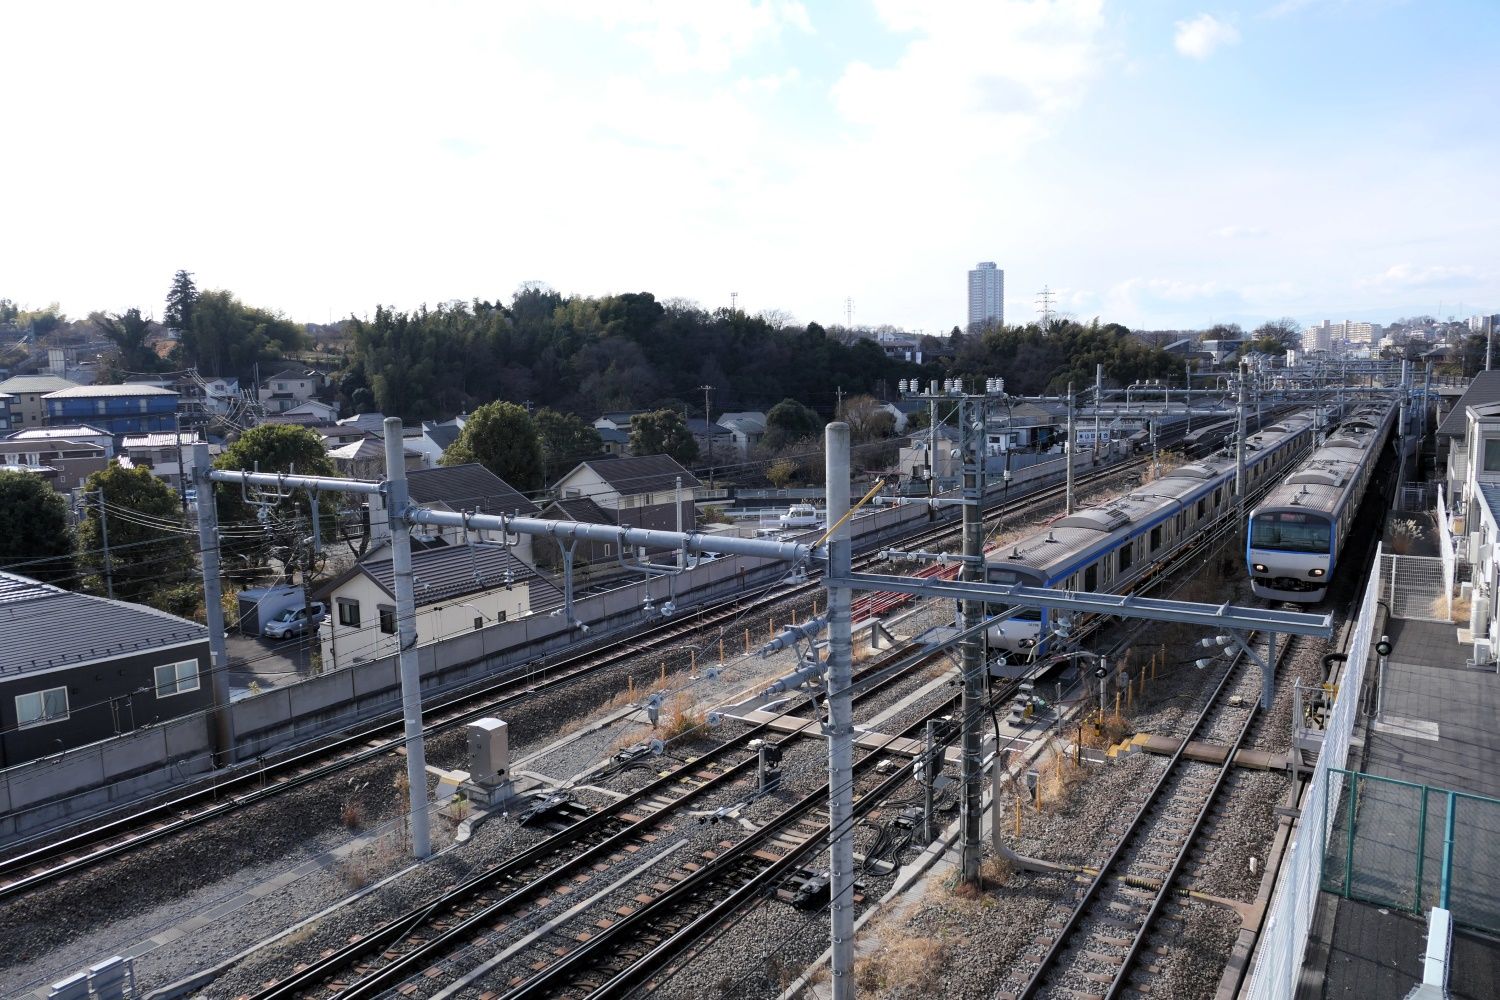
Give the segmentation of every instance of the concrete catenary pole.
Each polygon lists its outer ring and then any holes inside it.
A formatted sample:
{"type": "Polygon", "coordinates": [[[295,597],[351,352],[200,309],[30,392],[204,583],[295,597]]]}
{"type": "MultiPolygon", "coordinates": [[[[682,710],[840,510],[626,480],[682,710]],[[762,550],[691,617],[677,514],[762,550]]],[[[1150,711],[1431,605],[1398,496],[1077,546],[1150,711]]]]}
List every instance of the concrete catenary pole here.
{"type": "Polygon", "coordinates": [[[1185,391],[1184,396],[1186,403],[1186,434],[1192,434],[1192,409],[1191,386],[1191,360],[1184,360],[1185,384],[1185,391]]]}
{"type": "Polygon", "coordinates": [[[403,451],[402,425],[399,418],[389,417],[384,422],[387,493],[386,498],[391,536],[399,645],[399,666],[406,751],[412,853],[416,859],[425,859],[430,852],[430,840],[419,665],[415,624],[415,608],[409,525],[407,520],[408,488],[403,451]]]}
{"type": "MultiPolygon", "coordinates": [[[[983,614],[983,602],[966,598],[962,603],[962,625],[968,636],[961,643],[961,784],[961,877],[968,884],[979,881],[983,847],[981,836],[982,817],[981,720],[986,711],[985,668],[980,624],[983,614]]],[[[979,399],[971,401],[961,412],[964,418],[962,537],[964,558],[962,580],[969,582],[984,582],[983,550],[984,530],[982,507],[985,483],[985,431],[987,420],[987,401],[979,399]]]]}
{"type": "Polygon", "coordinates": [[[1067,406],[1067,443],[1065,449],[1066,475],[1066,513],[1070,515],[1074,512],[1075,497],[1074,490],[1074,451],[1076,444],[1074,396],[1073,384],[1071,381],[1068,385],[1067,406]]]}
{"type": "MultiPolygon", "coordinates": [[[[938,434],[938,405],[937,396],[939,389],[939,382],[932,380],[929,387],[929,402],[930,406],[928,458],[928,487],[929,499],[935,498],[937,493],[936,476],[936,465],[938,434]]],[[[929,520],[935,520],[935,508],[929,507],[929,520]]]]}
{"type": "Polygon", "coordinates": [[[1245,446],[1247,415],[1247,367],[1242,360],[1238,372],[1237,424],[1236,435],[1236,473],[1235,484],[1238,519],[1243,527],[1245,495],[1245,446]]]}
{"type": "MultiPolygon", "coordinates": [[[[852,657],[850,588],[827,585],[829,642],[826,684],[828,706],[830,847],[829,854],[831,917],[831,964],[833,1000],[855,1000],[854,959],[853,781],[852,776],[853,718],[851,696],[852,657]]],[[[827,524],[835,526],[850,508],[850,434],[848,424],[834,421],[825,430],[827,524]]],[[[851,571],[851,543],[848,523],[833,529],[828,540],[828,578],[846,578],[851,571]]]]}
{"type": "Polygon", "coordinates": [[[1094,431],[1092,449],[1096,462],[1100,444],[1100,410],[1102,401],[1103,364],[1096,364],[1096,379],[1093,403],[1094,403],[1094,431]]]}
{"type": "Polygon", "coordinates": [[[193,444],[194,479],[197,497],[198,546],[203,570],[206,620],[209,634],[214,757],[214,766],[223,767],[233,763],[234,734],[222,598],[217,514],[214,484],[206,477],[211,467],[207,443],[193,444]]]}

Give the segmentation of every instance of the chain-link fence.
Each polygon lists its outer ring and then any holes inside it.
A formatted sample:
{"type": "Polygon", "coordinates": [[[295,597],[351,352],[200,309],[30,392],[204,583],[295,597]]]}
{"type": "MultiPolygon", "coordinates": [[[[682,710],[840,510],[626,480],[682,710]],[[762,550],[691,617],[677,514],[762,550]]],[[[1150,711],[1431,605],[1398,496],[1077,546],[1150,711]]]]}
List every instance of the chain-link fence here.
{"type": "Polygon", "coordinates": [[[1446,622],[1451,620],[1451,592],[1452,567],[1441,557],[1381,554],[1379,578],[1382,584],[1383,598],[1387,603],[1392,617],[1403,619],[1446,622]]]}
{"type": "Polygon", "coordinates": [[[1451,910],[1457,924],[1491,933],[1500,932],[1500,800],[1333,768],[1344,780],[1341,794],[1324,802],[1331,831],[1324,849],[1322,889],[1350,898],[1420,914],[1437,905],[1451,910]]]}

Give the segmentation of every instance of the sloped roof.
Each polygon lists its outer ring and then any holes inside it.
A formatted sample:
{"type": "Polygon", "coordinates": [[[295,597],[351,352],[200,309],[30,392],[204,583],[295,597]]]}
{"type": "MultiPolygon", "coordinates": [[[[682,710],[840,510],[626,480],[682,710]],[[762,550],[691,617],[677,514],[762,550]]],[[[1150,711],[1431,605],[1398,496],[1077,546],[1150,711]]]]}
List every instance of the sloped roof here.
{"type": "Polygon", "coordinates": [[[629,439],[629,433],[624,431],[612,428],[595,428],[602,442],[608,444],[619,444],[628,445],[629,439]]]}
{"type": "Polygon", "coordinates": [[[547,505],[542,515],[548,519],[560,520],[564,519],[582,523],[616,526],[617,522],[610,512],[601,507],[589,498],[568,498],[554,501],[547,505]],[[555,514],[563,515],[558,518],[555,514]]]}
{"type": "Polygon", "coordinates": [[[0,572],[0,631],[7,639],[0,647],[0,677],[37,673],[76,664],[144,652],[153,648],[193,641],[207,641],[207,627],[145,606],[74,593],[15,574],[0,572]]]}
{"type": "MultiPolygon", "coordinates": [[[[488,544],[442,546],[412,553],[413,580],[416,605],[420,607],[501,587],[509,570],[513,584],[529,587],[532,612],[544,611],[560,605],[562,596],[556,587],[536,573],[530,566],[513,556],[505,546],[488,544]]],[[[390,559],[360,563],[358,569],[394,598],[394,564],[390,559]]]]}
{"type": "Polygon", "coordinates": [[[1458,400],[1439,426],[1436,433],[1440,436],[1461,437],[1466,433],[1466,408],[1470,406],[1479,406],[1500,401],[1500,370],[1480,372],[1476,374],[1462,397],[1458,400]]]}
{"type": "Polygon", "coordinates": [[[79,424],[75,425],[36,427],[17,432],[9,436],[8,440],[39,440],[61,438],[73,439],[82,436],[114,437],[111,433],[91,425],[79,424]]]}
{"type": "Polygon", "coordinates": [[[45,399],[97,398],[104,397],[174,396],[179,395],[175,391],[151,385],[136,384],[101,385],[76,385],[46,394],[45,399]]]}
{"type": "Polygon", "coordinates": [[[689,418],[686,422],[686,426],[694,436],[721,436],[731,434],[730,429],[718,423],[711,424],[701,418],[689,418]]]}
{"type": "Polygon", "coordinates": [[[603,456],[586,460],[568,474],[569,477],[580,468],[588,467],[615,490],[624,495],[634,495],[674,488],[676,478],[681,476],[684,489],[699,487],[701,481],[671,457],[664,455],[646,456],[603,456]]]}
{"type": "Polygon", "coordinates": [[[13,393],[48,393],[76,387],[78,383],[61,377],[50,375],[18,375],[0,382],[0,392],[13,393]]]}
{"type": "Polygon", "coordinates": [[[490,515],[515,515],[533,516],[539,512],[538,506],[480,463],[467,463],[455,466],[445,466],[409,471],[408,476],[409,495],[415,503],[426,504],[442,503],[454,510],[474,511],[477,507],[480,513],[490,515]]]}
{"type": "Polygon", "coordinates": [[[439,424],[434,422],[423,422],[423,429],[426,435],[440,448],[445,450],[456,441],[461,431],[457,426],[439,424]]]}

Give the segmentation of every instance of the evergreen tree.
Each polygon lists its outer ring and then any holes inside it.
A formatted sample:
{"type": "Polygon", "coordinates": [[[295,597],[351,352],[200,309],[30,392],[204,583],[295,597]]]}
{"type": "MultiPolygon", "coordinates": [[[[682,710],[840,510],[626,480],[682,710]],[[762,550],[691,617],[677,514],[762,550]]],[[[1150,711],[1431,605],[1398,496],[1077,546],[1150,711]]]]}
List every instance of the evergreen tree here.
{"type": "Polygon", "coordinates": [[[144,467],[126,469],[113,460],[107,468],[89,475],[84,488],[85,496],[84,517],[78,529],[79,564],[88,590],[103,595],[111,589],[105,578],[107,570],[116,599],[150,604],[161,589],[193,580],[195,529],[186,526],[178,493],[144,467]],[[107,520],[108,550],[104,547],[105,527],[100,520],[107,520]]]}
{"type": "Polygon", "coordinates": [[[523,407],[513,403],[496,401],[480,407],[469,416],[459,436],[442,456],[442,464],[446,466],[479,462],[520,492],[539,491],[543,485],[543,451],[532,419],[523,407]]]}
{"type": "Polygon", "coordinates": [[[167,296],[164,322],[170,329],[187,330],[192,324],[192,316],[198,293],[191,273],[184,270],[177,270],[167,296]]]}
{"type": "Polygon", "coordinates": [[[658,411],[632,416],[629,447],[632,454],[638,456],[666,454],[685,466],[698,458],[699,449],[681,414],[673,409],[663,409],[658,411]]]}
{"type": "Polygon", "coordinates": [[[61,586],[70,586],[74,579],[73,541],[66,499],[40,477],[28,472],[0,470],[0,569],[61,586]]]}

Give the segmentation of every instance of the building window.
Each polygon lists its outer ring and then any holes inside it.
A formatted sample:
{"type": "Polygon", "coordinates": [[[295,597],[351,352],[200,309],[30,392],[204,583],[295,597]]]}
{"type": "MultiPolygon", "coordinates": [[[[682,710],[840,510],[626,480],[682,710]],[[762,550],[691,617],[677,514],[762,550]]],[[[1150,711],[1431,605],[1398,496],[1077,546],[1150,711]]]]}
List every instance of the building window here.
{"type": "Polygon", "coordinates": [[[341,598],[337,599],[338,607],[338,618],[341,625],[356,628],[361,625],[359,602],[352,600],[341,598]]]}
{"type": "Polygon", "coordinates": [[[379,627],[381,632],[387,634],[395,634],[397,631],[395,612],[394,606],[378,605],[379,627]]]}
{"type": "Polygon", "coordinates": [[[156,666],[154,670],[156,691],[156,697],[161,698],[197,690],[200,688],[198,660],[194,659],[170,664],[156,666]]]}
{"type": "Polygon", "coordinates": [[[1483,471],[1490,472],[1500,472],[1500,438],[1485,438],[1483,445],[1483,471]]]}
{"type": "Polygon", "coordinates": [[[41,725],[69,718],[69,709],[68,696],[66,686],[16,696],[16,704],[18,728],[41,725]]]}
{"type": "Polygon", "coordinates": [[[476,616],[473,620],[473,629],[476,631],[481,630],[484,626],[484,618],[481,616],[476,616]]]}

